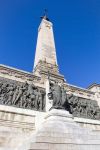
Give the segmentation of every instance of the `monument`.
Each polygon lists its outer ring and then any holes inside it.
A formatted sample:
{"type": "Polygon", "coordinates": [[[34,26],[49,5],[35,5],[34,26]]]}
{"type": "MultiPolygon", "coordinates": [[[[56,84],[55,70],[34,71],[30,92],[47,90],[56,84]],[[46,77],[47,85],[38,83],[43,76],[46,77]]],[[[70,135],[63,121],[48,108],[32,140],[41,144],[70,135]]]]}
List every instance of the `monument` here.
{"type": "Polygon", "coordinates": [[[72,85],[66,82],[63,75],[60,74],[58,65],[57,60],[56,50],[53,31],[53,25],[46,14],[40,19],[42,20],[38,29],[38,35],[36,49],[33,72],[31,73],[21,70],[3,65],[0,65],[0,149],[3,150],[75,150],[85,150],[89,148],[91,150],[100,150],[100,84],[92,84],[86,89],[72,85]]]}

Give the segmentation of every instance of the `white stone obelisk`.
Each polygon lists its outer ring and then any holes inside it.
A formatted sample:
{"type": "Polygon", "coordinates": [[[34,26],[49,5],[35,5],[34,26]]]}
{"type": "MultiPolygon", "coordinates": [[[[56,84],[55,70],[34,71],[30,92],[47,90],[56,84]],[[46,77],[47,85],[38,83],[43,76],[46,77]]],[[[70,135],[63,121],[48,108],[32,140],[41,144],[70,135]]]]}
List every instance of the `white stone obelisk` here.
{"type": "Polygon", "coordinates": [[[42,16],[42,20],[40,25],[38,29],[38,35],[36,49],[35,57],[34,66],[34,70],[37,65],[39,61],[44,61],[53,65],[57,65],[56,51],[54,39],[53,30],[53,25],[49,20],[47,17],[48,16],[44,16],[43,18],[42,16]]]}

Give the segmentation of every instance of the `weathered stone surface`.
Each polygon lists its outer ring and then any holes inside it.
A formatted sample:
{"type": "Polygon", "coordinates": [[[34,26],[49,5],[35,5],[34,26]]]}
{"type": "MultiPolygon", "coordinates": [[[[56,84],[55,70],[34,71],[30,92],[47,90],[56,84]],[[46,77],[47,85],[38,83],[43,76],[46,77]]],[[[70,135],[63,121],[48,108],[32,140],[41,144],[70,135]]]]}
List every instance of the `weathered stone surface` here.
{"type": "Polygon", "coordinates": [[[88,150],[86,149],[95,150],[99,150],[100,148],[100,132],[94,132],[91,130],[82,128],[76,124],[73,120],[72,115],[68,113],[68,111],[56,109],[52,109],[47,116],[45,120],[45,121],[41,127],[33,137],[33,143],[32,141],[29,150],[66,150],[88,150]]]}
{"type": "Polygon", "coordinates": [[[22,144],[26,142],[26,140],[30,139],[32,134],[36,131],[39,127],[40,126],[45,114],[45,112],[41,112],[27,109],[25,109],[14,107],[4,105],[0,105],[0,150],[25,150],[23,149],[19,149],[19,148],[22,144]]]}
{"type": "Polygon", "coordinates": [[[41,60],[53,65],[53,66],[56,65],[57,65],[56,51],[55,46],[53,31],[52,25],[53,26],[51,22],[46,20],[43,18],[39,27],[38,32],[37,44],[36,49],[35,59],[34,64],[34,68],[37,67],[35,66],[39,64],[37,63],[41,60]]]}

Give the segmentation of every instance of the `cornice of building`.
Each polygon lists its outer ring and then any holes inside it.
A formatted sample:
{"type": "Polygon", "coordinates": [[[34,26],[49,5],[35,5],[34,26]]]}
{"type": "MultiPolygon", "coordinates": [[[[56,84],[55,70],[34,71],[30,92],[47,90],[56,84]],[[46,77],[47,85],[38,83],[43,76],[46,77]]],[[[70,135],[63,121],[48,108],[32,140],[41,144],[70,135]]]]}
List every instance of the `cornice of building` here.
{"type": "Polygon", "coordinates": [[[72,84],[64,83],[66,87],[67,87],[73,91],[78,91],[83,93],[78,93],[80,94],[85,93],[90,94],[87,96],[91,95],[95,95],[95,92],[89,90],[84,88],[73,85],[72,84]]]}
{"type": "Polygon", "coordinates": [[[94,87],[100,87],[100,84],[94,83],[90,85],[87,87],[88,90],[94,87]]]}
{"type": "Polygon", "coordinates": [[[14,78],[18,79],[16,78],[21,79],[23,80],[26,79],[30,81],[38,80],[42,79],[38,76],[32,74],[34,73],[32,73],[18,69],[8,66],[1,64],[0,65],[0,76],[6,77],[10,76],[8,77],[14,77],[12,78],[16,77],[14,78]]]}

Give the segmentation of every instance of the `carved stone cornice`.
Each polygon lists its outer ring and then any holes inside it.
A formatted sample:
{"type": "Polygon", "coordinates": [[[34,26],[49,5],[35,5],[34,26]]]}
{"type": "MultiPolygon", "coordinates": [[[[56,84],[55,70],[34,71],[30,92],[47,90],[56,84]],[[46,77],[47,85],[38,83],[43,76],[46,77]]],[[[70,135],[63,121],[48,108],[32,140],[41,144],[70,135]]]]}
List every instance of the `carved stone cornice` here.
{"type": "Polygon", "coordinates": [[[87,87],[88,90],[91,90],[91,88],[96,87],[100,87],[100,84],[94,83],[87,87]]]}
{"type": "Polygon", "coordinates": [[[32,74],[34,73],[30,73],[22,70],[16,69],[15,68],[3,65],[0,65],[0,76],[3,77],[11,77],[15,79],[15,80],[19,79],[23,80],[32,81],[36,82],[37,80],[37,82],[41,80],[42,79],[38,76],[32,74]]]}
{"type": "Polygon", "coordinates": [[[95,95],[95,92],[93,92],[87,89],[76,86],[70,84],[66,84],[66,86],[75,91],[84,92],[90,94],[95,95]]]}

